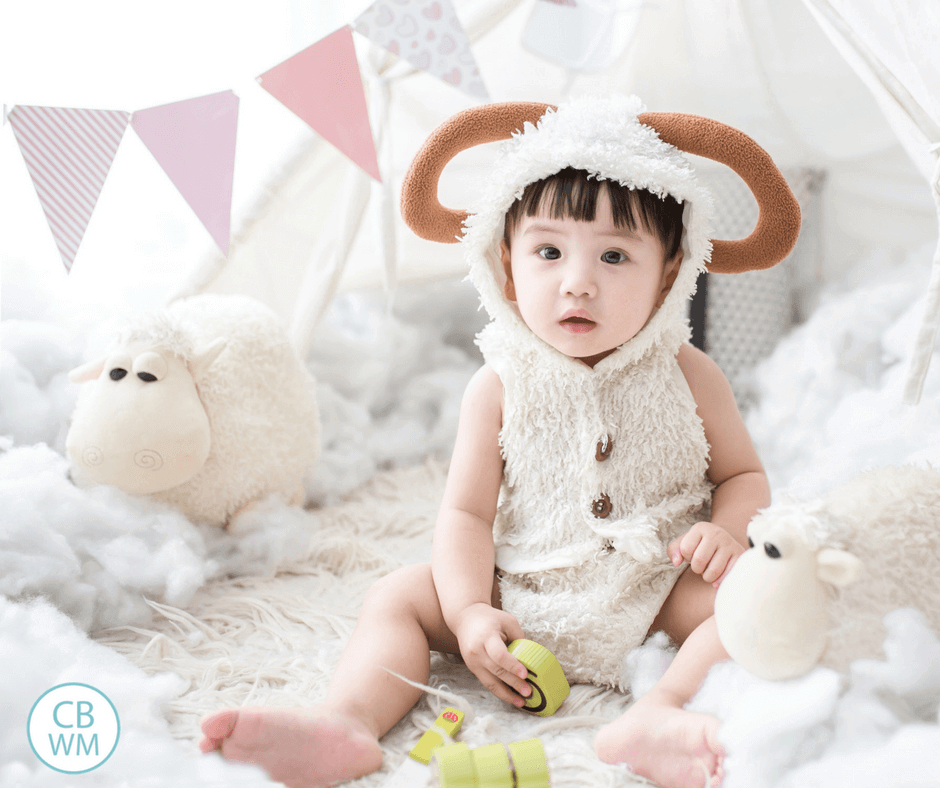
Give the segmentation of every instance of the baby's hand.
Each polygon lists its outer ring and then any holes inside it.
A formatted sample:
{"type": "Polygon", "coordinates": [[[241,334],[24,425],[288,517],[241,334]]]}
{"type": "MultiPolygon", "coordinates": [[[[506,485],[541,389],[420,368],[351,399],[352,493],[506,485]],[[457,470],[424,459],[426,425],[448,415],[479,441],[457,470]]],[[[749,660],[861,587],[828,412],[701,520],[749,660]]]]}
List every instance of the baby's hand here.
{"type": "Polygon", "coordinates": [[[702,521],[697,523],[684,535],[671,542],[666,550],[675,567],[685,561],[689,562],[692,571],[703,576],[704,580],[713,584],[717,588],[734,564],[738,556],[744,552],[745,548],[733,538],[729,532],[714,523],[702,521]]]}
{"type": "Polygon", "coordinates": [[[498,698],[520,708],[525,704],[524,698],[531,694],[531,687],[525,680],[527,673],[526,667],[508,652],[507,643],[525,636],[514,616],[484,603],[477,603],[464,610],[455,631],[459,644],[461,655],[469,668],[485,687],[498,698]]]}

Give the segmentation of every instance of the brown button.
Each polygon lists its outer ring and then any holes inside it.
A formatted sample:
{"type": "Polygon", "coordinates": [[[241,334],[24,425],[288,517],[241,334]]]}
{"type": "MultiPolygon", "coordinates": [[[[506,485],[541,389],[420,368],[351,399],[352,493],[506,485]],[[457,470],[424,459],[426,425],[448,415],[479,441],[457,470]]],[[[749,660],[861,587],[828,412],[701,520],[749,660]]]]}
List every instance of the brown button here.
{"type": "Polygon", "coordinates": [[[596,518],[603,519],[608,517],[611,512],[612,507],[608,494],[602,494],[599,499],[595,500],[592,505],[592,512],[596,518]]]}
{"type": "Polygon", "coordinates": [[[604,440],[598,441],[596,448],[595,459],[599,462],[605,461],[611,454],[613,442],[608,436],[605,436],[604,440]]]}

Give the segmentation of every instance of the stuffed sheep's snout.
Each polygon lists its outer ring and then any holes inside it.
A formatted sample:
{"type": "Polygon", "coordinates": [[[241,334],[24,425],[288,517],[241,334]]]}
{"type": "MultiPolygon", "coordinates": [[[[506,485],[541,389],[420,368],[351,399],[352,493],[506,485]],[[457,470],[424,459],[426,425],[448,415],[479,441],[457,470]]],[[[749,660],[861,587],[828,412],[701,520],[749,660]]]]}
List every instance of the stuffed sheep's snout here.
{"type": "Polygon", "coordinates": [[[837,577],[831,571],[832,566],[844,567],[858,560],[843,551],[829,550],[813,551],[787,524],[768,522],[767,516],[759,516],[752,521],[749,531],[750,548],[741,555],[719,588],[715,602],[715,615],[720,641],[731,657],[753,674],[765,679],[778,680],[792,678],[805,674],[818,662],[826,646],[828,622],[826,612],[828,592],[824,583],[850,582],[849,572],[837,577]]]}
{"type": "Polygon", "coordinates": [[[933,629],[940,632],[940,578],[932,558],[940,554],[940,471],[913,465],[879,467],[856,475],[818,499],[779,502],[761,511],[749,524],[748,533],[753,546],[741,555],[720,586],[715,601],[715,618],[721,643],[732,658],[755,675],[767,679],[797,678],[818,664],[845,674],[857,659],[883,659],[886,654],[885,616],[903,606],[920,611],[933,629]]]}
{"type": "Polygon", "coordinates": [[[210,425],[189,370],[179,358],[150,351],[132,356],[119,354],[106,360],[97,378],[85,386],[73,417],[66,444],[69,457],[82,476],[94,483],[114,485],[131,494],[148,494],[174,488],[195,476],[207,461],[210,448],[210,425]]]}

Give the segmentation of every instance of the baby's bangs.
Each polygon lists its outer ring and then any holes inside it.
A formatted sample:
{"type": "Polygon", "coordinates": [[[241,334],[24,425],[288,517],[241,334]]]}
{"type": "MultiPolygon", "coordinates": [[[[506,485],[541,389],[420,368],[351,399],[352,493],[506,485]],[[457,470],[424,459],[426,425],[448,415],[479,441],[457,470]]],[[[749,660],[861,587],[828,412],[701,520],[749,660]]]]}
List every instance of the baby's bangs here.
{"type": "Polygon", "coordinates": [[[669,260],[679,252],[682,230],[682,205],[670,195],[662,198],[644,189],[638,190],[626,187],[615,181],[600,180],[584,170],[567,167],[548,177],[529,184],[507,212],[505,226],[505,241],[509,243],[512,229],[522,216],[534,217],[544,213],[554,219],[572,219],[577,221],[592,222],[596,219],[597,202],[601,189],[606,186],[611,204],[612,218],[616,227],[635,231],[639,222],[646,231],[658,236],[669,260]]]}
{"type": "MultiPolygon", "coordinates": [[[[544,212],[553,219],[564,219],[569,218],[579,221],[591,222],[595,220],[597,201],[603,182],[590,176],[588,172],[568,167],[544,179],[532,183],[527,186],[517,204],[513,206],[514,221],[523,216],[534,217],[544,212]]],[[[626,220],[632,222],[632,215],[626,220]]]]}

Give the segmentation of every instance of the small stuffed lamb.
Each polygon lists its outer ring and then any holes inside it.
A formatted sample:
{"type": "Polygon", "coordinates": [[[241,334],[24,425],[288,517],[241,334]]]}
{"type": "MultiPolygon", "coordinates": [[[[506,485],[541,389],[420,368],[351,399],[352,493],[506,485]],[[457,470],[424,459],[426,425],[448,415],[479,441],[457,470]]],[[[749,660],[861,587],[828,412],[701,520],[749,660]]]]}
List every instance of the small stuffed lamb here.
{"type": "Polygon", "coordinates": [[[756,676],[773,680],[793,678],[808,672],[817,663],[845,672],[853,659],[883,657],[882,646],[886,633],[882,621],[885,614],[901,606],[920,609],[937,632],[940,626],[940,472],[907,466],[883,468],[861,474],[817,502],[774,505],[756,515],[747,529],[752,548],[743,553],[720,586],[715,603],[715,617],[721,642],[732,658],[756,676]]]}
{"type": "Polygon", "coordinates": [[[175,506],[194,522],[224,526],[241,508],[270,494],[279,492],[292,503],[304,502],[303,476],[318,458],[320,428],[314,381],[295,351],[275,313],[256,300],[239,295],[198,295],[177,302],[125,330],[108,356],[73,370],[69,379],[83,384],[65,443],[76,483],[104,483],[175,506]]]}

